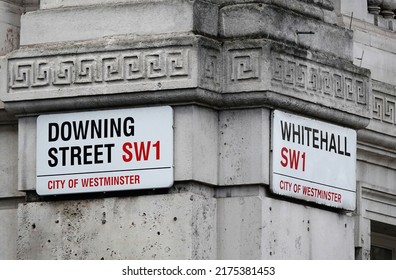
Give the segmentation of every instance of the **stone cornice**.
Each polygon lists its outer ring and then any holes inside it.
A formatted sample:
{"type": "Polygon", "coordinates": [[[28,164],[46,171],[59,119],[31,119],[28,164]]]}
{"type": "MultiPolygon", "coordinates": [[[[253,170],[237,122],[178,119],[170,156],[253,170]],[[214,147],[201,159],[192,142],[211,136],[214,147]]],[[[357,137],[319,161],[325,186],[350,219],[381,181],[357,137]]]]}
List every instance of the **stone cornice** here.
{"type": "Polygon", "coordinates": [[[108,38],[104,40],[87,42],[60,48],[59,44],[49,45],[44,48],[40,45],[23,48],[8,55],[1,63],[1,97],[7,109],[18,114],[29,114],[60,109],[70,109],[106,106],[146,105],[155,103],[196,104],[218,108],[234,108],[268,106],[280,107],[325,119],[352,127],[359,128],[366,126],[370,117],[371,99],[370,72],[357,67],[345,60],[291,47],[267,39],[249,39],[220,42],[199,36],[186,34],[182,36],[159,37],[155,40],[147,38],[134,37],[108,38]],[[62,102],[56,101],[62,98],[62,102]]]}
{"type": "Polygon", "coordinates": [[[369,124],[365,130],[358,131],[358,140],[362,145],[363,150],[367,150],[367,146],[371,154],[374,150],[376,154],[381,154],[383,148],[394,154],[384,154],[379,158],[371,157],[371,160],[385,166],[389,165],[389,160],[394,161],[396,149],[396,87],[379,81],[372,80],[372,118],[369,124]]]}
{"type": "Polygon", "coordinates": [[[251,108],[265,107],[282,109],[300,114],[310,116],[352,128],[359,129],[368,125],[368,119],[353,115],[347,112],[331,109],[324,106],[293,98],[283,96],[275,92],[269,91],[238,93],[230,93],[225,95],[203,89],[195,88],[197,89],[184,89],[147,92],[126,93],[114,95],[99,95],[94,97],[90,96],[62,98],[63,99],[51,99],[31,100],[27,102],[7,102],[6,107],[8,112],[12,112],[18,116],[34,115],[51,112],[89,110],[116,107],[134,107],[158,105],[198,105],[219,110],[251,108]]]}

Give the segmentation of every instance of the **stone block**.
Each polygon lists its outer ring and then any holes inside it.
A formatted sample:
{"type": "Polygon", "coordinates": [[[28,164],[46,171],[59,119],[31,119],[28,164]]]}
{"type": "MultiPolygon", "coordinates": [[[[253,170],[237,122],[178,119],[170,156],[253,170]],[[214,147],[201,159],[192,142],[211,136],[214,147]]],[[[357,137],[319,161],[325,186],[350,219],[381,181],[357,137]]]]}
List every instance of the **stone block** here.
{"type": "Polygon", "coordinates": [[[23,9],[19,6],[4,2],[0,2],[0,56],[4,55],[18,48],[19,46],[20,21],[20,17],[23,9]]]}
{"type": "Polygon", "coordinates": [[[317,7],[323,10],[334,11],[334,4],[335,4],[333,0],[314,0],[310,1],[292,0],[208,0],[208,1],[216,4],[221,6],[242,4],[251,3],[274,4],[278,5],[276,6],[288,7],[291,9],[303,8],[307,9],[317,7]]]}
{"type": "MultiPolygon", "coordinates": [[[[15,53],[11,54],[1,61],[1,99],[6,102],[8,100],[24,100],[31,99],[36,100],[69,97],[92,96],[141,92],[164,91],[172,89],[183,89],[197,87],[198,60],[197,55],[197,46],[199,38],[192,36],[159,36],[155,38],[138,38],[131,36],[104,39],[88,42],[57,44],[48,44],[44,50],[39,47],[24,48],[15,53]],[[7,74],[12,79],[7,83],[7,74]],[[12,92],[25,93],[13,95],[12,92]]],[[[125,100],[119,104],[125,106],[125,100]]],[[[79,105],[73,104],[74,109],[79,105]]],[[[67,102],[63,102],[62,109],[67,102]]]]}
{"type": "MultiPolygon", "coordinates": [[[[193,22],[194,30],[206,34],[217,35],[218,15],[218,6],[214,4],[209,3],[209,1],[192,0],[188,2],[193,3],[193,22]]],[[[72,7],[74,8],[86,6],[98,5],[102,6],[111,5],[131,4],[138,5],[142,3],[150,3],[153,5],[161,3],[172,2],[168,0],[144,0],[146,1],[138,0],[86,0],[82,1],[76,0],[41,0],[40,3],[40,7],[42,10],[51,9],[56,9],[72,7]]],[[[175,20],[175,18],[170,18],[166,21],[171,21],[175,20]]],[[[180,3],[185,0],[179,0],[179,4],[180,3]]],[[[156,17],[152,17],[153,20],[156,17]]]]}
{"type": "Polygon", "coordinates": [[[393,62],[396,58],[396,54],[390,51],[372,47],[367,45],[356,42],[353,47],[354,52],[355,56],[355,61],[354,59],[355,64],[370,70],[372,79],[393,85],[396,85],[395,79],[393,78],[396,74],[396,66],[393,62]],[[361,58],[363,53],[363,60],[361,61],[356,58],[361,58]]]}
{"type": "Polygon", "coordinates": [[[227,38],[233,38],[254,36],[259,37],[266,37],[274,38],[281,41],[294,43],[301,46],[315,50],[328,53],[347,60],[352,61],[353,57],[352,48],[352,31],[344,29],[332,24],[328,24],[322,21],[294,13],[287,9],[283,9],[273,5],[257,3],[250,3],[246,4],[225,6],[220,9],[220,36],[227,38]],[[240,24],[241,18],[244,20],[244,24],[240,24]]]}
{"type": "Polygon", "coordinates": [[[17,191],[18,173],[18,134],[18,129],[16,124],[9,124],[7,125],[0,125],[0,197],[8,197],[19,196],[22,194],[17,191]]]}
{"type": "Polygon", "coordinates": [[[262,200],[258,197],[232,197],[228,198],[217,198],[217,211],[218,215],[217,219],[218,225],[218,235],[217,239],[218,247],[217,259],[233,259],[237,260],[250,259],[262,259],[262,200]]]}
{"type": "MultiPolygon", "coordinates": [[[[82,1],[78,0],[41,0],[40,3],[40,9],[52,9],[57,8],[74,7],[81,6],[102,5],[115,4],[126,3],[143,2],[140,0],[86,0],[82,1]]],[[[167,0],[145,0],[145,2],[156,2],[165,1],[167,0]]]]}
{"type": "Polygon", "coordinates": [[[371,98],[370,71],[359,68],[344,60],[338,59],[331,60],[326,56],[306,50],[289,47],[263,39],[249,40],[245,39],[225,42],[223,51],[224,59],[223,93],[265,91],[276,92],[274,96],[267,92],[268,102],[273,102],[276,107],[285,107],[289,110],[294,110],[295,104],[291,105],[294,100],[302,100],[308,103],[300,109],[307,113],[312,104],[322,104],[321,108],[312,108],[315,116],[322,115],[324,119],[335,117],[335,110],[331,110],[331,114],[325,117],[325,108],[330,108],[356,115],[368,119],[370,115],[371,98]]]}
{"type": "MultiPolygon", "coordinates": [[[[356,19],[368,22],[370,22],[371,15],[368,12],[368,10],[367,1],[355,0],[349,0],[347,1],[335,1],[338,3],[339,7],[339,12],[344,15],[351,17],[353,12],[353,18],[356,19]]],[[[348,23],[348,28],[349,26],[349,21],[348,23]]]]}
{"type": "Polygon", "coordinates": [[[36,127],[36,117],[25,117],[23,118],[19,118],[18,129],[18,174],[21,174],[18,177],[18,190],[21,191],[36,190],[36,132],[37,134],[36,127]]]}
{"type": "MultiPolygon", "coordinates": [[[[372,115],[372,119],[369,124],[367,130],[359,132],[362,134],[366,134],[371,132],[375,132],[381,135],[375,135],[376,139],[372,139],[370,142],[375,145],[380,144],[393,150],[394,151],[396,150],[395,143],[396,132],[395,128],[396,122],[396,94],[395,96],[396,88],[396,84],[392,85],[377,81],[373,81],[372,84],[373,89],[372,94],[373,98],[372,115]],[[388,144],[384,143],[388,137],[389,139],[388,144]]],[[[396,67],[394,72],[396,76],[396,67]]],[[[390,67],[386,69],[391,70],[390,67]]]]}
{"type": "MultiPolygon", "coordinates": [[[[24,14],[21,19],[21,45],[40,44],[54,42],[59,42],[83,40],[88,40],[110,36],[127,34],[134,35],[156,35],[170,33],[184,33],[202,29],[204,33],[215,35],[217,34],[217,13],[215,6],[204,3],[195,4],[195,1],[179,0],[171,0],[167,1],[122,1],[120,4],[113,1],[104,1],[114,5],[99,5],[87,6],[77,5],[79,7],[54,9],[46,9],[24,14]],[[198,14],[200,19],[205,20],[204,22],[197,19],[198,14]],[[194,28],[194,22],[198,24],[194,28]]],[[[77,1],[67,1],[71,4],[77,1]]],[[[90,1],[96,3],[99,1],[90,1]]]]}
{"type": "Polygon", "coordinates": [[[0,239],[0,260],[16,260],[17,236],[17,209],[7,209],[3,208],[2,202],[0,202],[0,226],[1,230],[0,239]]]}
{"type": "Polygon", "coordinates": [[[269,157],[270,143],[270,111],[267,109],[246,109],[244,110],[228,110],[220,112],[219,125],[219,149],[220,155],[219,162],[219,185],[225,185],[258,184],[269,184],[269,177],[270,161],[269,157]]]}
{"type": "Polygon", "coordinates": [[[175,181],[193,180],[215,185],[218,183],[218,115],[217,111],[196,106],[180,106],[174,107],[175,119],[175,181]]]}
{"type": "Polygon", "coordinates": [[[198,78],[198,84],[200,88],[206,89],[215,92],[222,92],[223,88],[224,62],[222,55],[223,54],[221,45],[217,41],[209,40],[200,40],[200,43],[198,47],[198,61],[199,65],[198,78]]]}
{"type": "Polygon", "coordinates": [[[193,26],[194,30],[199,34],[214,36],[218,36],[219,12],[219,6],[208,2],[211,1],[191,0],[189,1],[194,3],[193,7],[194,7],[193,13],[194,17],[194,22],[193,26]]]}
{"type": "Polygon", "coordinates": [[[96,200],[83,200],[29,203],[20,205],[18,211],[18,236],[17,258],[22,259],[133,259],[214,259],[216,252],[216,204],[215,199],[191,193],[110,198],[96,200]]]}
{"type": "Polygon", "coordinates": [[[228,197],[218,198],[218,258],[223,259],[296,259],[354,259],[354,218],[347,215],[285,201],[263,195],[253,196],[228,197]]]}
{"type": "Polygon", "coordinates": [[[394,54],[396,53],[396,45],[395,47],[396,40],[393,36],[392,37],[393,33],[389,34],[386,32],[382,33],[384,34],[370,34],[370,46],[374,48],[389,52],[389,53],[394,54]]]}

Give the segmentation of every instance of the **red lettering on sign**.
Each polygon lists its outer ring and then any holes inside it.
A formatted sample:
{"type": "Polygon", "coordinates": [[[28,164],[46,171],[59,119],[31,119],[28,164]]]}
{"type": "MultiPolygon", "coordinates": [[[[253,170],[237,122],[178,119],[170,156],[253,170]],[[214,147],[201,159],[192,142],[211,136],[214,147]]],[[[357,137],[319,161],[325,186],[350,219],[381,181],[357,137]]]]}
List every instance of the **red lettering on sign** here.
{"type": "Polygon", "coordinates": [[[294,150],[289,148],[283,147],[281,150],[281,155],[282,159],[280,162],[281,165],[286,168],[287,167],[297,170],[300,166],[302,171],[305,172],[306,162],[306,153],[304,152],[294,150]]]}
{"type": "Polygon", "coordinates": [[[83,188],[92,187],[109,187],[116,186],[133,185],[137,185],[141,183],[141,179],[140,175],[123,175],[121,176],[96,177],[82,178],[81,179],[81,184],[83,188]]]}
{"type": "Polygon", "coordinates": [[[63,189],[65,186],[65,180],[50,180],[47,182],[47,186],[49,190],[58,189],[63,189]]]}
{"type": "Polygon", "coordinates": [[[153,145],[151,141],[144,142],[146,141],[141,141],[143,142],[125,142],[122,147],[123,153],[122,158],[124,162],[130,162],[135,158],[136,161],[145,161],[149,160],[151,153],[151,148],[152,146],[155,150],[155,160],[160,160],[160,141],[155,142],[153,145]]]}

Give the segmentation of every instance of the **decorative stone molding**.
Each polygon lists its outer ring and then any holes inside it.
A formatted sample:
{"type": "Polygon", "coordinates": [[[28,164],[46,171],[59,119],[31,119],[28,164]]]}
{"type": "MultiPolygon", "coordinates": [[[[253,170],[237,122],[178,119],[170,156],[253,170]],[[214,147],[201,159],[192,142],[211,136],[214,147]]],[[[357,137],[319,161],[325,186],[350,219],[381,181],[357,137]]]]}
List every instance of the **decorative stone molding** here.
{"type": "MultiPolygon", "coordinates": [[[[396,110],[396,97],[395,93],[396,87],[392,85],[387,84],[373,80],[372,83],[372,111],[371,109],[372,118],[366,129],[358,132],[358,138],[359,142],[368,144],[369,145],[379,146],[390,151],[396,152],[396,110]]],[[[389,167],[390,161],[386,161],[386,166],[389,167]]],[[[392,156],[392,161],[394,161],[394,156],[392,156]]],[[[384,158],[389,158],[384,155],[384,158]]],[[[396,161],[395,163],[395,169],[396,167],[396,161]]]]}
{"type": "Polygon", "coordinates": [[[76,96],[96,94],[105,94],[151,90],[158,90],[166,88],[191,87],[192,78],[197,75],[192,70],[193,51],[192,46],[165,46],[161,48],[129,49],[109,51],[101,50],[86,53],[55,55],[42,55],[32,54],[27,57],[9,57],[7,65],[8,70],[6,95],[3,100],[12,99],[20,100],[27,99],[53,98],[69,96],[76,96]]]}
{"type": "Polygon", "coordinates": [[[396,125],[396,98],[384,95],[385,94],[374,93],[373,96],[373,119],[387,124],[396,125]]]}
{"type": "Polygon", "coordinates": [[[203,73],[200,74],[201,84],[203,88],[209,89],[220,93],[222,87],[221,86],[222,64],[221,51],[222,50],[207,46],[203,46],[200,50],[202,59],[200,59],[201,64],[200,69],[201,67],[203,73]]]}
{"type": "Polygon", "coordinates": [[[231,85],[236,84],[242,82],[260,82],[261,80],[260,66],[261,49],[257,48],[257,49],[234,49],[229,51],[228,56],[228,64],[227,66],[229,75],[227,81],[231,85]]]}
{"type": "Polygon", "coordinates": [[[373,92],[372,96],[373,100],[373,120],[381,123],[390,125],[395,126],[396,124],[396,97],[395,93],[396,87],[392,85],[387,84],[373,80],[372,82],[373,86],[373,92]]]}
{"type": "Polygon", "coordinates": [[[372,117],[366,133],[361,133],[362,135],[361,139],[368,143],[372,143],[376,145],[380,142],[382,146],[385,146],[393,150],[396,150],[395,144],[396,134],[396,97],[395,93],[396,87],[392,85],[387,84],[373,80],[372,83],[372,117]],[[375,134],[381,135],[379,137],[374,135],[375,134]]]}
{"type": "Polygon", "coordinates": [[[363,77],[360,77],[352,73],[345,72],[329,67],[319,65],[315,63],[301,60],[290,56],[274,53],[273,57],[272,72],[272,84],[282,86],[307,95],[315,95],[337,99],[352,103],[358,106],[368,106],[368,80],[363,77]]]}
{"type": "Polygon", "coordinates": [[[19,60],[10,59],[8,64],[9,74],[9,92],[13,93],[19,90],[34,90],[34,88],[51,88],[56,90],[62,86],[91,85],[108,83],[144,81],[149,80],[171,79],[175,77],[188,77],[190,75],[189,68],[189,49],[184,47],[179,48],[158,49],[148,49],[143,51],[137,50],[131,50],[116,52],[101,52],[88,54],[72,55],[68,55],[60,57],[53,56],[40,58],[38,57],[19,60]]]}
{"type": "Polygon", "coordinates": [[[45,51],[36,47],[22,49],[9,55],[1,62],[2,66],[0,70],[1,98],[9,109],[16,108],[15,112],[21,113],[17,103],[23,105],[23,112],[38,110],[54,110],[53,100],[64,98],[63,106],[77,106],[72,98],[79,98],[78,106],[92,107],[92,97],[97,102],[126,105],[126,98],[135,105],[161,102],[198,103],[213,107],[274,106],[289,108],[293,102],[294,109],[311,107],[313,114],[324,114],[323,118],[337,119],[333,111],[345,113],[349,118],[342,117],[340,121],[360,128],[370,118],[371,102],[370,73],[344,60],[330,59],[326,56],[293,48],[264,39],[237,40],[225,42],[221,46],[218,42],[198,36],[190,35],[178,38],[169,38],[165,36],[163,40],[142,42],[134,39],[120,43],[107,44],[103,42],[94,46],[82,48],[72,45],[64,49],[48,46],[45,51]],[[100,102],[100,96],[105,96],[100,102]]]}
{"type": "Polygon", "coordinates": [[[369,73],[360,71],[357,67],[353,67],[344,61],[333,64],[328,61],[323,61],[318,57],[310,59],[297,52],[293,52],[293,49],[284,50],[278,45],[265,40],[254,40],[256,44],[246,41],[246,48],[239,47],[240,42],[225,44],[224,54],[225,58],[225,76],[223,92],[246,92],[267,90],[291,97],[322,105],[343,111],[353,112],[361,116],[369,117],[371,105],[369,73]]]}

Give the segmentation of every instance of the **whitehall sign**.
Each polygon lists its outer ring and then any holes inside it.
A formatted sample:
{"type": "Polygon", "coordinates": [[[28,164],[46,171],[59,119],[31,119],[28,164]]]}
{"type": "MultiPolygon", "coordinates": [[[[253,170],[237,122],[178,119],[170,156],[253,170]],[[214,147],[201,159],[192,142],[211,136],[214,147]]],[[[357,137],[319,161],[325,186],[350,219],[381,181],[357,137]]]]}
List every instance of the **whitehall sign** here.
{"type": "Polygon", "coordinates": [[[346,128],[315,120],[278,111],[274,111],[272,121],[272,157],[271,190],[277,194],[325,205],[348,210],[355,210],[356,201],[356,176],[355,172],[356,164],[356,131],[346,128]]]}
{"type": "Polygon", "coordinates": [[[93,192],[103,192],[127,190],[163,188],[170,187],[173,183],[173,111],[170,106],[159,107],[98,111],[62,114],[42,115],[37,118],[37,181],[36,190],[39,195],[54,195],[93,192]]]}

